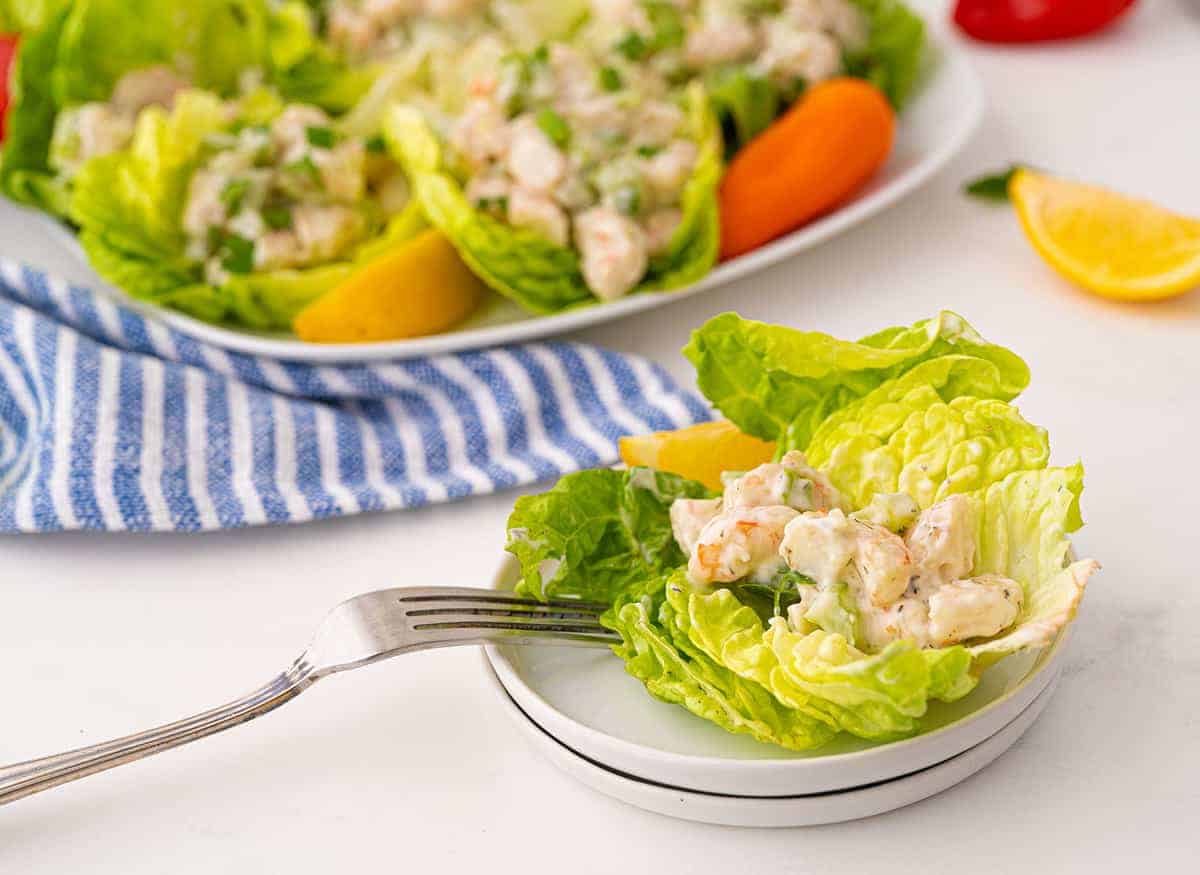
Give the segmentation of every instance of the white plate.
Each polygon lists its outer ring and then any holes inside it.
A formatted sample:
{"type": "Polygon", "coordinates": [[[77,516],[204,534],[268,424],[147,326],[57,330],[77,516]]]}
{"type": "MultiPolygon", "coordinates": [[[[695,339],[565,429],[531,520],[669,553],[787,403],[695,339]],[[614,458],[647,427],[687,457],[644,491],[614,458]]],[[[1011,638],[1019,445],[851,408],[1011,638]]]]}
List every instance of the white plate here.
{"type": "MultiPolygon", "coordinates": [[[[975,691],[955,703],[931,703],[922,734],[899,742],[875,744],[843,734],[817,752],[799,753],[730,733],[675,706],[652,698],[639,681],[625,673],[622,661],[606,650],[497,646],[485,648],[501,684],[522,710],[564,744],[593,761],[645,780],[700,792],[752,796],[793,796],[834,791],[892,779],[946,760],[989,738],[1023,711],[1051,682],[1069,633],[1069,627],[1047,649],[1013,655],[987,670],[975,691]]],[[[507,556],[493,585],[510,590],[518,577],[516,561],[507,556]]]]}
{"type": "MultiPolygon", "coordinates": [[[[863,192],[841,209],[748,255],[720,265],[701,282],[679,291],[635,295],[613,302],[550,316],[533,316],[496,295],[485,308],[451,333],[407,340],[357,344],[309,344],[284,334],[261,334],[209,324],[180,313],[132,300],[96,279],[97,286],[106,289],[124,303],[212,345],[249,354],[311,362],[384,360],[436,354],[506,344],[572,331],[664,305],[726,283],[779,262],[824,241],[874,215],[923,184],[964,146],[981,121],[984,105],[983,91],[968,61],[941,33],[941,19],[927,11],[931,47],[936,60],[920,91],[899,122],[895,149],[884,168],[863,192]]],[[[57,223],[53,223],[55,235],[83,259],[74,237],[57,223]]]]}
{"type": "Polygon", "coordinates": [[[592,761],[563,744],[521,710],[492,673],[499,699],[515,725],[532,746],[560,769],[595,790],[645,810],[688,820],[731,826],[762,827],[810,826],[866,818],[918,802],[957,784],[984,768],[1011,747],[1039,716],[1054,693],[1057,678],[1005,726],[979,744],[929,768],[888,781],[842,791],[791,797],[756,797],[708,794],[639,780],[592,761]]]}

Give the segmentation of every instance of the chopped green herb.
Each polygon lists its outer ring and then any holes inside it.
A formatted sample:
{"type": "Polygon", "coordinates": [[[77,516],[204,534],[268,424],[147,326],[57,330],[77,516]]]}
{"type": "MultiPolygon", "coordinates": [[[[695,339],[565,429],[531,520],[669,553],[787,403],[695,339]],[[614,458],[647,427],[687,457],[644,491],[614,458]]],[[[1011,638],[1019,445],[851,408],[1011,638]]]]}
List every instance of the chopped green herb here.
{"type": "Polygon", "coordinates": [[[640,192],[635,186],[624,186],[613,193],[613,205],[620,213],[630,216],[635,216],[640,212],[641,204],[641,197],[640,192]]]}
{"type": "Polygon", "coordinates": [[[635,150],[637,155],[642,158],[650,158],[660,153],[664,148],[660,146],[650,145],[641,145],[635,150]]]}
{"type": "Polygon", "coordinates": [[[221,262],[222,266],[231,273],[245,274],[252,272],[254,265],[254,245],[252,241],[234,234],[226,233],[223,242],[224,256],[221,262]]]}
{"type": "Polygon", "coordinates": [[[309,176],[313,182],[320,186],[321,182],[321,176],[320,171],[310,155],[306,155],[298,160],[286,165],[284,169],[288,171],[309,176]]]}
{"type": "Polygon", "coordinates": [[[530,53],[529,58],[532,64],[546,64],[549,60],[549,50],[547,44],[541,44],[530,53]]]}
{"type": "Polygon", "coordinates": [[[365,147],[368,152],[375,153],[384,153],[387,149],[385,140],[381,134],[378,134],[369,138],[365,142],[365,147]]]}
{"type": "Polygon", "coordinates": [[[475,199],[475,204],[478,209],[489,212],[496,212],[503,213],[507,211],[508,199],[506,196],[495,196],[493,197],[483,197],[475,199]]]}
{"type": "Polygon", "coordinates": [[[536,122],[538,126],[555,145],[561,149],[565,148],[570,140],[570,127],[564,118],[554,110],[548,107],[539,111],[536,117],[536,122]]]}
{"type": "Polygon", "coordinates": [[[328,127],[308,126],[306,129],[306,138],[308,143],[315,147],[325,149],[331,149],[336,145],[340,138],[337,132],[328,127]]]}
{"type": "Polygon", "coordinates": [[[610,92],[619,91],[623,85],[623,81],[619,71],[610,66],[601,67],[598,73],[598,78],[600,86],[603,90],[610,92]]]}
{"type": "Polygon", "coordinates": [[[291,210],[285,206],[277,205],[270,205],[263,208],[262,213],[263,220],[267,226],[273,230],[280,230],[292,228],[293,220],[291,210]]]}
{"type": "Polygon", "coordinates": [[[653,29],[653,35],[649,47],[650,51],[657,51],[677,47],[683,44],[686,34],[679,8],[672,3],[665,0],[643,0],[642,4],[653,29]]]}
{"type": "Polygon", "coordinates": [[[1008,185],[1016,171],[1020,169],[1022,165],[1013,165],[1001,172],[980,177],[967,184],[964,188],[966,194],[982,199],[997,202],[1008,202],[1008,185]]]}
{"type": "Polygon", "coordinates": [[[758,17],[778,14],[782,9],[783,5],[781,0],[742,0],[741,7],[744,14],[749,17],[758,17]]]}
{"type": "Polygon", "coordinates": [[[614,45],[614,49],[627,59],[633,61],[642,60],[650,53],[650,47],[644,37],[636,31],[629,31],[614,45]]]}
{"type": "Polygon", "coordinates": [[[225,208],[226,215],[232,216],[239,213],[249,189],[249,181],[244,179],[232,179],[227,182],[220,192],[220,199],[225,208]]]}

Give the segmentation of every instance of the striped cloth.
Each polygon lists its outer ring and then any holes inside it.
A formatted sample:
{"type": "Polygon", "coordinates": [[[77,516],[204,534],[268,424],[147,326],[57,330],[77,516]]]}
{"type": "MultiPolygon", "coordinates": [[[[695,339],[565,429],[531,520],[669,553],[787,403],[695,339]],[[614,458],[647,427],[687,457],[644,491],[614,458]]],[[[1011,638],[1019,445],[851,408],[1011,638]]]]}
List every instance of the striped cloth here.
{"type": "Polygon", "coordinates": [[[570,471],[613,463],[619,435],[672,428],[709,419],[709,407],[649,361],[576,343],[539,343],[380,364],[318,366],[231,353],[200,342],[84,287],[75,286],[13,261],[0,258],[0,532],[100,531],[200,531],[292,522],[441,502],[556,477],[570,471]]]}

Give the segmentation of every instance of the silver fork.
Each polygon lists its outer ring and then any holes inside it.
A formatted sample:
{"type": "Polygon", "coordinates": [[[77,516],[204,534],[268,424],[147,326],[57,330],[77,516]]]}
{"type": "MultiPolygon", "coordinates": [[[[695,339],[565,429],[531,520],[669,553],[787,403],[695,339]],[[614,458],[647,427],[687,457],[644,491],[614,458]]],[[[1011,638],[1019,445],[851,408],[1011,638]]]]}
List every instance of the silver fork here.
{"type": "Polygon", "coordinates": [[[341,603],[323,621],[310,645],[288,669],[263,686],[230,703],[177,722],[96,745],[0,768],[0,805],[236,726],[279,707],[325,676],[417,650],[470,644],[497,643],[605,646],[621,641],[619,636],[601,626],[598,619],[605,605],[573,600],[532,601],[499,591],[450,587],[390,589],[364,594],[341,603]]]}

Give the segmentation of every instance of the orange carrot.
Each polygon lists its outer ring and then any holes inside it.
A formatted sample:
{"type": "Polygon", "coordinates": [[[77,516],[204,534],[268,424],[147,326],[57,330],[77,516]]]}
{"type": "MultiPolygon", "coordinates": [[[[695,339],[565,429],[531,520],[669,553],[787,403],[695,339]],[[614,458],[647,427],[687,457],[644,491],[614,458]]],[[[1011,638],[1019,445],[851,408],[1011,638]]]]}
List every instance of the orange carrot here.
{"type": "Polygon", "coordinates": [[[728,259],[748,252],[838,206],[863,185],[887,159],[894,139],[895,115],[884,95],[867,81],[851,78],[836,78],[810,88],[797,103],[734,157],[721,183],[720,198],[722,232],[721,257],[728,259]]]}

